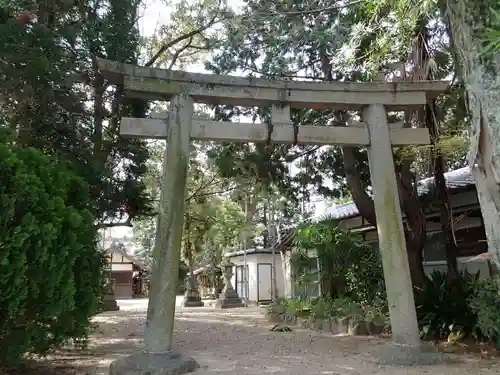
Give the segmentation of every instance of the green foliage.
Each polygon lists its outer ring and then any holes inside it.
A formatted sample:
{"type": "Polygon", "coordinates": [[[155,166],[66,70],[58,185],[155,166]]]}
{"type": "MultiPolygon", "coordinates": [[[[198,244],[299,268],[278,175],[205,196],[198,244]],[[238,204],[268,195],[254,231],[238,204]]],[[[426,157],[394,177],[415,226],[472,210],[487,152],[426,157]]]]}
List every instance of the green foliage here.
{"type": "Polygon", "coordinates": [[[485,338],[495,343],[498,349],[500,346],[500,291],[498,285],[497,280],[488,279],[480,282],[476,287],[474,294],[469,297],[469,305],[473,313],[475,313],[477,317],[476,327],[485,338]]]}
{"type": "MultiPolygon", "coordinates": [[[[223,248],[228,248],[237,246],[239,243],[241,232],[246,225],[244,213],[241,206],[232,200],[226,199],[218,202],[216,209],[216,216],[218,219],[214,224],[209,235],[211,239],[214,243],[223,248]]],[[[251,236],[254,228],[249,228],[249,232],[248,235],[251,236]]]]}
{"type": "Polygon", "coordinates": [[[3,209],[0,218],[0,288],[2,292],[0,298],[0,342],[3,349],[0,355],[0,363],[14,363],[22,358],[26,352],[44,354],[71,338],[84,338],[90,328],[89,318],[97,311],[102,289],[101,266],[101,256],[97,249],[95,219],[87,185],[63,164],[32,148],[20,148],[3,144],[0,148],[0,198],[3,209]]]}
{"type": "MultiPolygon", "coordinates": [[[[379,324],[385,324],[388,318],[387,310],[377,306],[362,305],[348,298],[339,298],[335,299],[325,298],[291,298],[278,300],[278,304],[284,307],[285,314],[289,316],[302,317],[310,316],[316,319],[341,318],[346,318],[359,321],[362,320],[379,324]]],[[[270,309],[275,309],[275,307],[270,307],[270,309]]]]}
{"type": "MultiPolygon", "coordinates": [[[[333,6],[330,1],[319,0],[312,3],[304,0],[276,1],[272,5],[262,0],[245,0],[246,6],[239,17],[228,20],[225,26],[225,38],[206,64],[206,68],[217,74],[234,73],[255,77],[282,78],[296,80],[368,81],[379,71],[391,72],[390,64],[405,63],[409,71],[419,68],[421,51],[426,49],[432,57],[433,71],[438,79],[453,76],[454,68],[446,26],[440,14],[437,1],[389,0],[354,2],[354,4],[333,6]],[[424,39],[425,48],[416,45],[424,39]]],[[[305,185],[321,195],[337,198],[349,194],[341,147],[322,147],[275,145],[271,147],[224,144],[217,147],[211,155],[224,173],[233,174],[255,172],[259,178],[275,182],[283,194],[297,198],[302,192],[301,186],[305,185]],[[300,163],[301,171],[293,176],[289,175],[287,162],[300,163]],[[324,184],[326,179],[332,181],[333,189],[324,184]]],[[[455,100],[438,100],[437,120],[442,141],[435,149],[443,152],[450,160],[449,165],[455,168],[465,165],[466,147],[454,147],[463,143],[463,130],[467,128],[467,114],[455,100]]],[[[354,114],[341,111],[296,110],[291,113],[293,123],[298,125],[345,126],[345,120],[354,114]]],[[[219,118],[229,119],[244,115],[265,122],[269,119],[268,110],[218,106],[215,113],[219,118]]],[[[428,176],[431,152],[409,147],[408,153],[416,160],[414,169],[417,179],[428,176]]],[[[366,152],[362,149],[355,149],[356,170],[348,172],[361,180],[365,188],[370,184],[366,152]]]]}
{"type": "Polygon", "coordinates": [[[335,221],[329,220],[318,223],[303,225],[297,232],[295,240],[295,248],[293,252],[291,261],[294,268],[294,279],[307,283],[318,279],[318,275],[311,272],[317,260],[315,256],[311,256],[311,252],[315,252],[319,260],[319,277],[323,296],[330,298],[348,297],[355,301],[366,304],[372,304],[379,300],[385,300],[385,291],[383,274],[380,256],[378,250],[364,243],[362,239],[349,232],[340,229],[335,221]]]}
{"type": "Polygon", "coordinates": [[[474,294],[478,287],[479,281],[479,273],[475,274],[471,274],[463,271],[455,284],[451,285],[445,272],[434,271],[429,278],[424,281],[421,288],[415,289],[415,301],[417,310],[417,314],[422,336],[425,338],[433,338],[437,339],[446,337],[452,332],[461,332],[466,335],[473,333],[476,325],[477,316],[475,311],[470,308],[468,301],[474,294]]]}
{"type": "Polygon", "coordinates": [[[389,321],[389,315],[387,309],[380,306],[367,306],[369,307],[365,307],[365,319],[367,322],[371,322],[377,325],[386,325],[389,321]]]}
{"type": "Polygon", "coordinates": [[[315,318],[323,319],[335,316],[336,312],[335,305],[334,301],[327,299],[323,298],[319,298],[314,301],[311,305],[310,315],[315,318]]]}
{"type": "Polygon", "coordinates": [[[292,299],[283,299],[277,302],[285,307],[285,313],[289,316],[307,316],[310,314],[311,304],[309,299],[303,298],[294,298],[292,299]]]}
{"type": "Polygon", "coordinates": [[[96,70],[95,57],[107,58],[127,63],[136,63],[139,42],[136,22],[138,2],[132,0],[123,2],[97,0],[77,5],[73,2],[58,0],[52,1],[42,7],[35,1],[28,0],[19,2],[8,0],[4,9],[11,15],[5,22],[0,22],[0,98],[0,117],[16,130],[18,145],[36,148],[70,162],[77,174],[87,182],[100,221],[105,222],[132,219],[138,216],[150,214],[151,207],[141,179],[148,153],[144,140],[119,138],[119,116],[144,116],[148,106],[146,102],[134,99],[123,100],[121,90],[107,90],[109,86],[96,70]],[[24,8],[30,10],[32,20],[19,21],[17,12],[24,8]]]}
{"type": "MultiPolygon", "coordinates": [[[[500,8],[496,9],[490,6],[490,21],[491,26],[487,27],[485,31],[484,42],[483,50],[481,52],[483,56],[489,56],[496,53],[500,51],[500,8]]],[[[498,7],[498,4],[495,5],[498,7]]]]}
{"type": "Polygon", "coordinates": [[[495,280],[490,279],[484,280],[479,280],[479,273],[473,274],[463,271],[455,284],[450,284],[445,273],[434,271],[429,279],[423,283],[422,288],[416,290],[415,297],[418,318],[422,336],[426,338],[439,339],[445,338],[451,333],[459,333],[464,336],[473,335],[480,339],[484,339],[493,342],[500,347],[500,302],[498,285],[495,280]]]}
{"type": "MultiPolygon", "coordinates": [[[[242,230],[245,226],[245,217],[241,204],[232,200],[230,194],[239,188],[239,185],[227,179],[221,178],[216,172],[212,164],[199,156],[205,152],[205,145],[201,143],[193,143],[190,155],[186,200],[184,218],[184,227],[182,247],[182,258],[189,268],[194,268],[198,265],[208,265],[215,268],[220,263],[223,249],[237,247],[240,243],[242,230]]],[[[147,171],[144,176],[144,182],[148,193],[155,201],[159,200],[162,176],[163,155],[165,147],[165,142],[151,142],[150,152],[151,156],[147,164],[147,171]]],[[[156,221],[153,216],[134,221],[134,234],[139,250],[137,256],[151,266],[152,263],[152,253],[156,232],[156,221]]],[[[253,228],[249,229],[249,236],[253,234],[253,228]]],[[[180,277],[180,283],[184,279],[180,277]]]]}

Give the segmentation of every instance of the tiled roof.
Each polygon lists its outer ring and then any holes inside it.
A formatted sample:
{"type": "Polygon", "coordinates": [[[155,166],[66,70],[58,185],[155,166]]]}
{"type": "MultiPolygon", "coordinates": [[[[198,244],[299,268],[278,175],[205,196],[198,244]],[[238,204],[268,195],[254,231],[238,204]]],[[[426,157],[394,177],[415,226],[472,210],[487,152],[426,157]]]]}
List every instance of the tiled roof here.
{"type": "Polygon", "coordinates": [[[112,246],[104,250],[105,252],[116,253],[120,254],[130,262],[137,266],[143,270],[148,270],[149,267],[139,260],[133,256],[127,253],[127,252],[123,247],[117,246],[112,246]]]}
{"type": "MultiPolygon", "coordinates": [[[[475,184],[474,179],[471,172],[469,167],[464,167],[444,174],[445,179],[447,188],[451,190],[464,187],[471,186],[475,184]]],[[[434,179],[432,176],[431,178],[421,179],[417,184],[417,190],[419,195],[424,195],[428,193],[434,185],[434,179]]]]}
{"type": "MultiPolygon", "coordinates": [[[[245,250],[247,255],[256,254],[272,254],[273,252],[278,253],[292,243],[296,233],[298,227],[290,227],[288,228],[283,228],[280,232],[279,241],[277,241],[270,247],[262,247],[249,249],[245,250]]],[[[229,258],[244,255],[245,251],[243,250],[235,250],[225,254],[224,256],[229,258]]]]}
{"type": "MultiPolygon", "coordinates": [[[[464,167],[444,174],[447,188],[451,190],[474,185],[474,180],[469,167],[464,167]]],[[[327,209],[323,216],[332,218],[333,219],[340,219],[357,216],[359,212],[354,202],[350,202],[342,204],[336,205],[327,209]]],[[[423,179],[417,182],[417,191],[420,196],[428,194],[431,190],[434,184],[434,177],[423,179]]]]}
{"type": "MultiPolygon", "coordinates": [[[[269,247],[265,248],[259,247],[261,248],[251,248],[246,250],[246,254],[248,255],[255,254],[271,254],[273,250],[269,247]]],[[[224,257],[232,258],[233,257],[241,256],[245,254],[245,250],[233,250],[235,251],[228,252],[224,254],[224,257]]]]}

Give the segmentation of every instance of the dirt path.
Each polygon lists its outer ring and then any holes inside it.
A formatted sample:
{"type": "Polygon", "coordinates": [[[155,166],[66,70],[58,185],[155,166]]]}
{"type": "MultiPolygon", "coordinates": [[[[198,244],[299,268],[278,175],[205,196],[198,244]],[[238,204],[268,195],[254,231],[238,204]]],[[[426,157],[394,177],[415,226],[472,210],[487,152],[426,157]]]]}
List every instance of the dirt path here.
{"type": "MultiPolygon", "coordinates": [[[[176,324],[175,349],[192,356],[198,361],[201,367],[195,374],[217,374],[226,373],[246,375],[260,375],[265,373],[295,375],[317,374],[342,375],[372,374],[409,375],[429,373],[440,375],[469,375],[473,373],[477,375],[500,374],[500,363],[493,361],[483,361],[467,357],[457,357],[457,364],[426,367],[414,367],[406,368],[390,366],[377,366],[373,361],[370,354],[384,341],[374,338],[358,337],[338,337],[297,329],[290,333],[269,332],[270,324],[263,319],[262,310],[257,308],[239,309],[221,311],[206,307],[201,308],[178,309],[176,324]]],[[[75,366],[73,373],[82,374],[103,375],[107,374],[109,363],[116,358],[126,355],[138,349],[142,343],[145,320],[146,301],[135,301],[123,306],[124,310],[116,313],[106,313],[95,318],[101,327],[94,337],[88,350],[84,353],[73,350],[63,351],[50,359],[59,366],[75,366]]]]}

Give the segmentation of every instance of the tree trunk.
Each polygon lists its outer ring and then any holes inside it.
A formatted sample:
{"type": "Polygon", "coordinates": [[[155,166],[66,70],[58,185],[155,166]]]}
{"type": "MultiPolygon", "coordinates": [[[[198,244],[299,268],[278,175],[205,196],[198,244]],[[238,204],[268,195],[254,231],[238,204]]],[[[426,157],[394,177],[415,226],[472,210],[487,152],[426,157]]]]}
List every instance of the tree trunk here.
{"type": "Polygon", "coordinates": [[[245,213],[245,228],[246,234],[243,239],[242,245],[246,250],[252,247],[250,242],[251,238],[247,235],[251,227],[252,229],[255,214],[257,210],[258,198],[258,192],[254,192],[246,195],[245,196],[243,204],[243,208],[245,213]]]}
{"type": "Polygon", "coordinates": [[[190,238],[190,234],[191,220],[189,215],[185,215],[185,229],[184,234],[186,237],[184,243],[184,254],[188,264],[189,274],[188,282],[189,282],[188,288],[192,289],[196,288],[196,278],[194,274],[193,250],[193,247],[190,238]]]}
{"type": "Polygon", "coordinates": [[[452,41],[457,60],[458,70],[466,86],[471,123],[469,161],[475,179],[478,196],[484,222],[490,260],[500,267],[500,113],[499,106],[500,100],[500,51],[493,52],[490,56],[480,56],[480,49],[483,44],[483,33],[490,26],[488,18],[490,11],[488,2],[484,2],[469,0],[462,1],[456,0],[447,0],[445,14],[452,33],[452,41]]]}
{"type": "Polygon", "coordinates": [[[426,276],[424,270],[422,262],[423,260],[423,251],[426,239],[426,221],[424,212],[417,193],[417,186],[414,175],[411,171],[412,160],[404,160],[400,165],[396,166],[396,171],[398,178],[399,196],[402,203],[402,209],[406,216],[406,222],[404,223],[405,237],[412,281],[414,286],[421,286],[426,276]]]}
{"type": "MultiPolygon", "coordinates": [[[[458,279],[459,275],[457,259],[457,252],[458,252],[453,233],[453,228],[452,224],[453,220],[449,196],[444,175],[445,164],[443,155],[439,149],[435,147],[433,151],[434,173],[435,184],[439,206],[441,230],[444,237],[445,254],[447,263],[447,273],[448,279],[451,284],[455,284],[458,279]]],[[[439,138],[438,129],[435,117],[435,103],[434,101],[426,107],[426,123],[430,134],[431,142],[434,146],[438,144],[439,138]]]]}
{"type": "MultiPolygon", "coordinates": [[[[434,165],[433,172],[439,207],[441,230],[444,237],[444,244],[447,267],[447,276],[450,283],[454,285],[458,279],[459,275],[457,260],[457,248],[453,232],[453,219],[449,196],[444,175],[445,169],[445,161],[441,150],[436,146],[439,142],[439,129],[436,117],[437,109],[435,100],[432,100],[425,108],[425,112],[423,120],[430,133],[430,139],[433,146],[432,160],[434,165]]],[[[429,68],[428,64],[431,58],[429,51],[426,47],[431,42],[432,36],[427,28],[428,20],[423,18],[416,36],[421,35],[418,40],[419,46],[418,50],[420,54],[421,70],[425,73],[421,76],[428,80],[432,80],[436,79],[434,70],[429,68]]]]}
{"type": "Polygon", "coordinates": [[[284,289],[285,297],[288,298],[292,298],[292,279],[291,275],[290,254],[291,250],[290,250],[286,252],[280,251],[281,259],[282,270],[284,282],[284,289]]]}
{"type": "MultiPolygon", "coordinates": [[[[422,252],[426,237],[426,228],[425,217],[416,192],[416,186],[412,185],[412,174],[409,169],[410,163],[406,163],[405,167],[399,166],[395,169],[398,178],[399,194],[402,209],[406,216],[406,222],[404,226],[409,265],[413,286],[420,286],[425,278],[425,275],[422,263],[422,252]]],[[[374,204],[372,198],[368,195],[356,169],[356,161],[354,155],[354,149],[351,147],[343,147],[344,164],[347,182],[353,199],[361,216],[367,220],[372,225],[377,226],[374,204]]]]}

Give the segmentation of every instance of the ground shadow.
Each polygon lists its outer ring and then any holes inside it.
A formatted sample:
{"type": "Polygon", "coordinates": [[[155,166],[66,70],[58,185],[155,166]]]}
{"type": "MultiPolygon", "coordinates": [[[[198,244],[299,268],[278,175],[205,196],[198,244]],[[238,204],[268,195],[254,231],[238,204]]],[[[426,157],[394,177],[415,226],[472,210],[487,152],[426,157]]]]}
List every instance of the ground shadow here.
{"type": "MultiPolygon", "coordinates": [[[[263,318],[263,310],[255,308],[227,310],[218,310],[208,307],[200,308],[177,309],[175,326],[174,349],[195,358],[202,365],[198,373],[209,374],[234,373],[249,375],[268,373],[294,375],[319,374],[346,375],[369,374],[410,375],[430,371],[430,369],[413,370],[374,366],[368,354],[388,340],[372,337],[341,337],[292,327],[292,332],[270,332],[272,325],[263,318]]],[[[96,317],[95,321],[99,326],[86,350],[81,350],[71,347],[65,348],[49,358],[53,371],[49,373],[47,365],[43,371],[25,373],[29,375],[77,375],[90,374],[103,375],[108,374],[109,362],[142,349],[146,315],[145,311],[121,311],[114,313],[105,313],[96,317]]],[[[473,370],[476,374],[486,375],[497,373],[497,368],[478,362],[474,365],[469,362],[467,372],[457,372],[455,368],[432,367],[433,374],[466,374],[473,370]]]]}

